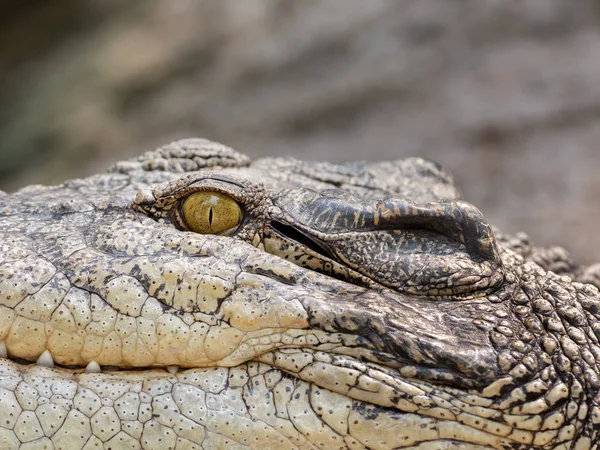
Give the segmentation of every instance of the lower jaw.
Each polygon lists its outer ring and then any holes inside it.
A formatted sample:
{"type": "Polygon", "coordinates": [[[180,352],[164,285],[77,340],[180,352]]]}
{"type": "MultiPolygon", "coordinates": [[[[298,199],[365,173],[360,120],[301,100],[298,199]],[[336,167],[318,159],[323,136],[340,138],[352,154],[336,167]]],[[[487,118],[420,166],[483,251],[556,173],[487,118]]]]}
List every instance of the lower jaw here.
{"type": "Polygon", "coordinates": [[[451,418],[434,417],[373,404],[368,398],[357,400],[291,376],[267,364],[251,362],[232,368],[185,369],[173,374],[164,369],[128,370],[114,372],[86,373],[85,369],[50,368],[34,364],[22,364],[0,357],[0,434],[13,433],[18,436],[19,427],[44,433],[35,439],[51,440],[56,448],[82,449],[90,439],[106,444],[112,438],[137,442],[137,447],[152,448],[151,442],[160,442],[160,448],[168,448],[170,443],[188,440],[202,448],[230,448],[238,443],[252,449],[306,447],[307,441],[320,448],[449,448],[474,449],[507,447],[518,448],[515,440],[473,430],[451,418]],[[469,444],[471,436],[477,445],[469,444]],[[221,444],[213,446],[212,439],[221,444]]]}

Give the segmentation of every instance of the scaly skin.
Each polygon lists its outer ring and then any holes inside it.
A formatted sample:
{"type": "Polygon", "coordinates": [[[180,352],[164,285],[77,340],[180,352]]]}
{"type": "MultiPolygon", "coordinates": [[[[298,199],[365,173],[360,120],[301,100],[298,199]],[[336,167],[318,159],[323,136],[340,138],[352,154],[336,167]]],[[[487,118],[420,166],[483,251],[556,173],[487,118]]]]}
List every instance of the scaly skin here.
{"type": "Polygon", "coordinates": [[[68,182],[58,187],[33,186],[0,198],[0,349],[7,357],[0,359],[0,449],[156,448],[368,449],[597,448],[599,416],[600,301],[596,287],[572,281],[566,274],[583,279],[594,271],[573,266],[559,250],[531,248],[524,237],[496,239],[478,210],[460,200],[449,176],[433,164],[416,159],[385,163],[304,163],[289,159],[264,159],[251,164],[247,158],[221,145],[196,139],[175,143],[114,167],[111,173],[68,182]],[[217,190],[233,197],[244,210],[244,222],[230,237],[192,233],[181,215],[181,201],[198,190],[217,190]],[[560,268],[561,275],[544,270],[560,268]]]}

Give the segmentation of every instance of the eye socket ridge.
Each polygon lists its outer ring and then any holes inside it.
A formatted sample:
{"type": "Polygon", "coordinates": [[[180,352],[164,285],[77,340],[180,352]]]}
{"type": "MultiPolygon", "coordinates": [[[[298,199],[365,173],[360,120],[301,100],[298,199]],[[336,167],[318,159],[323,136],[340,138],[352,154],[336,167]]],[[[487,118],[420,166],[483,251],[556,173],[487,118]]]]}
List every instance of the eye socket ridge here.
{"type": "Polygon", "coordinates": [[[242,223],[244,216],[243,210],[238,202],[230,196],[216,190],[202,190],[193,192],[182,200],[180,206],[180,215],[187,228],[191,231],[202,234],[210,234],[230,236],[234,234],[239,228],[242,223]]]}

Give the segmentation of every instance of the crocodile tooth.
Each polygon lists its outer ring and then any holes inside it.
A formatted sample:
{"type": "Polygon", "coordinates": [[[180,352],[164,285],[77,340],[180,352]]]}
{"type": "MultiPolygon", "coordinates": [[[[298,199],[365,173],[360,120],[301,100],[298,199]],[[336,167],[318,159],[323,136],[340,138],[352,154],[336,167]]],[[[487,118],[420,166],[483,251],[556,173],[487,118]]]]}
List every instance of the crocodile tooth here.
{"type": "Polygon", "coordinates": [[[45,350],[39,357],[36,363],[37,365],[47,367],[54,367],[54,362],[51,354],[49,350],[45,350]]]}
{"type": "Polygon", "coordinates": [[[101,372],[101,368],[99,364],[95,361],[93,360],[89,362],[85,369],[86,373],[99,373],[101,372]]]}
{"type": "Polygon", "coordinates": [[[8,358],[6,345],[4,341],[1,341],[0,344],[0,357],[4,358],[8,358]]]}
{"type": "Polygon", "coordinates": [[[174,375],[175,374],[179,371],[179,366],[175,365],[168,365],[170,366],[166,366],[166,369],[169,373],[174,375]]]}

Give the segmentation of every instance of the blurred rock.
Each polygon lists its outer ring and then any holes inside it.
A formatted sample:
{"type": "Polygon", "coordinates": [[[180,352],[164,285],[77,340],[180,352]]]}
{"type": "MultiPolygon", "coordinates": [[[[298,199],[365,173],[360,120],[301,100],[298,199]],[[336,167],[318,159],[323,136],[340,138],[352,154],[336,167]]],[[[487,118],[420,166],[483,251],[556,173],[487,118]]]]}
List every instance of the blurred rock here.
{"type": "Polygon", "coordinates": [[[55,183],[72,176],[82,176],[178,137],[201,136],[220,141],[252,156],[291,155],[307,159],[385,159],[416,155],[439,161],[455,175],[467,199],[482,209],[491,221],[506,232],[527,231],[537,243],[564,245],[583,263],[600,259],[600,238],[596,230],[600,221],[600,158],[596,149],[600,142],[600,5],[599,1],[532,0],[528,2],[464,0],[302,0],[175,0],[167,2],[72,0],[26,2],[28,7],[15,0],[8,2],[0,23],[0,179],[0,189],[10,190],[27,183],[55,183]]]}

